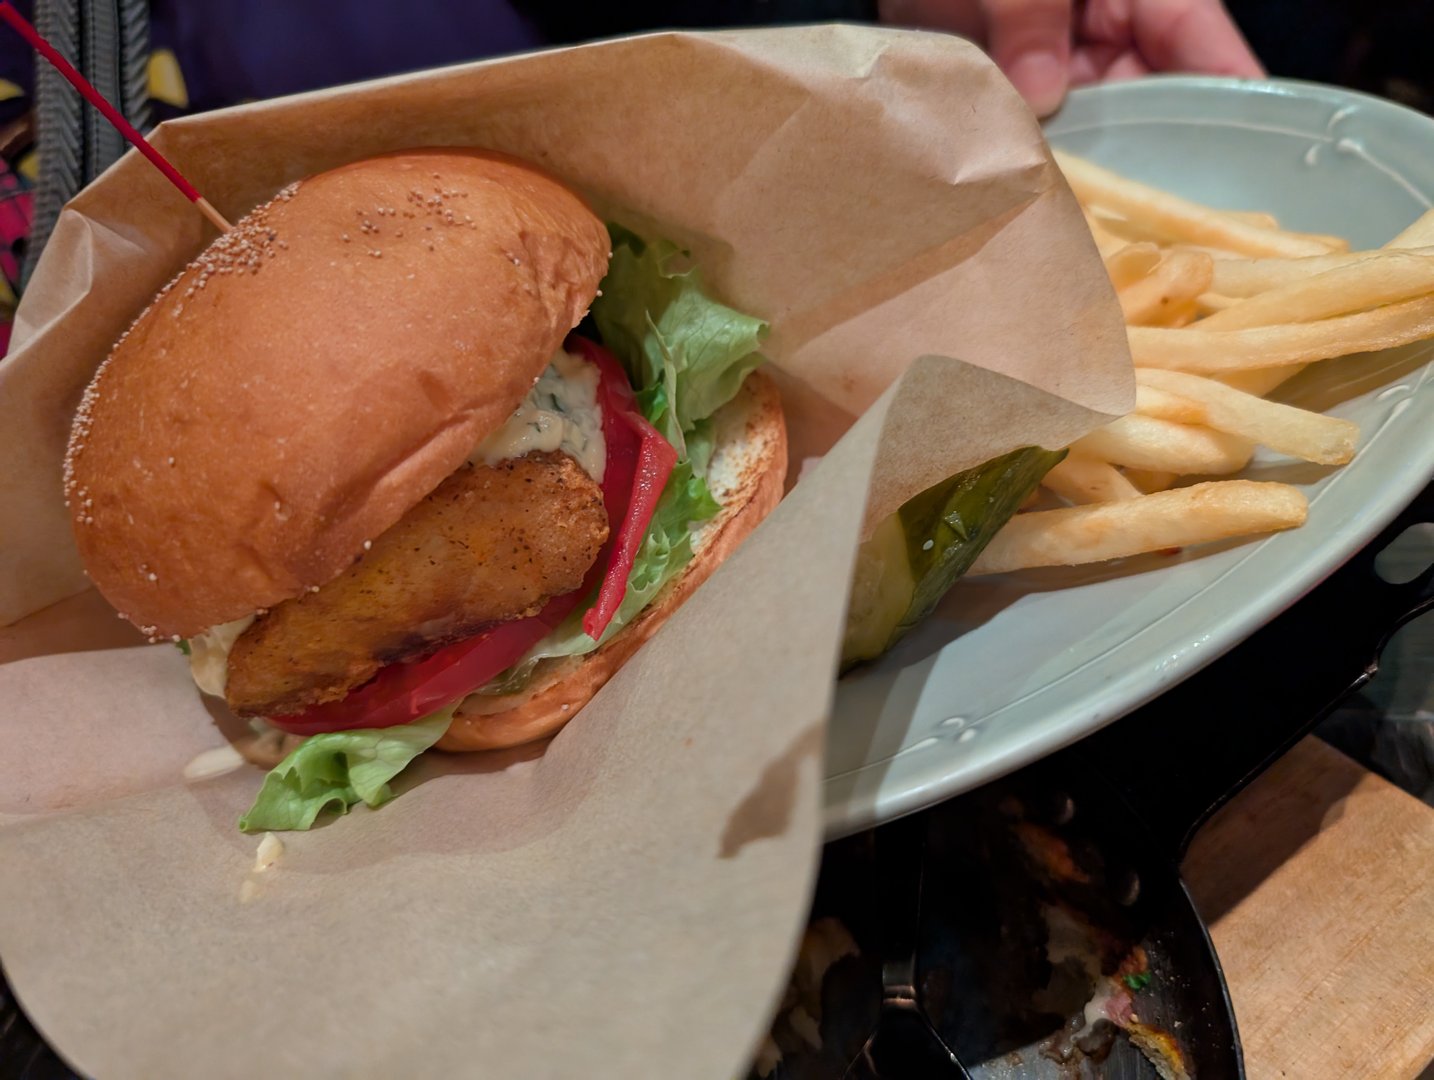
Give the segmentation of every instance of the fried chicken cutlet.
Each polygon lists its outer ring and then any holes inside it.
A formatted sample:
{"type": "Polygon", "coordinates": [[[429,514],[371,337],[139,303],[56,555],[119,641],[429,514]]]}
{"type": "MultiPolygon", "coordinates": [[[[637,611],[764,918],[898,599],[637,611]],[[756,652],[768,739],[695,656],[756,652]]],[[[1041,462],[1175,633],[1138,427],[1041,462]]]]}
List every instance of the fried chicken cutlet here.
{"type": "Polygon", "coordinates": [[[415,659],[494,624],[535,614],[549,598],[578,589],[609,533],[601,489],[574,460],[562,453],[538,453],[488,466],[464,466],[374,541],[355,564],[321,588],[277,605],[239,636],[230,655],[225,697],[237,714],[262,716],[289,715],[315,704],[337,700],[368,680],[386,663],[415,659]]]}

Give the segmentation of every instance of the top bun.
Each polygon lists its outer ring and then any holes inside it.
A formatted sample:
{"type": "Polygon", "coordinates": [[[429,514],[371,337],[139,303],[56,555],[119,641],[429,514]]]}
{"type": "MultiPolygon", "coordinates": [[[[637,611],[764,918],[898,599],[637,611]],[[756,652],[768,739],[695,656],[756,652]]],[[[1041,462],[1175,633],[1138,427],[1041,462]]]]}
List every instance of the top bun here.
{"type": "Polygon", "coordinates": [[[65,470],[65,490],[81,557],[94,584],[120,613],[151,636],[189,635],[274,605],[329,580],[463,462],[475,444],[504,423],[588,308],[609,262],[608,233],[579,197],[534,167],[494,153],[425,148],[361,161],[292,184],[220,237],[155,298],[96,373],[75,418],[65,470]]]}

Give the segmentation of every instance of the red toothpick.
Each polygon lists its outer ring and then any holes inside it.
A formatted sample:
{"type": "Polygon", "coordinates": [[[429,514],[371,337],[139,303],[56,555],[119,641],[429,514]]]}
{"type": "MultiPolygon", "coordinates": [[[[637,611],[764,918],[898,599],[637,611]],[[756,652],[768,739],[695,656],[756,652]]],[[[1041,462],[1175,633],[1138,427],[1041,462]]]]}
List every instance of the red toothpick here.
{"type": "Polygon", "coordinates": [[[153,164],[223,233],[231,230],[230,224],[169,161],[165,158],[51,45],[36,30],[7,0],[0,0],[0,18],[14,29],[97,109],[153,164]]]}

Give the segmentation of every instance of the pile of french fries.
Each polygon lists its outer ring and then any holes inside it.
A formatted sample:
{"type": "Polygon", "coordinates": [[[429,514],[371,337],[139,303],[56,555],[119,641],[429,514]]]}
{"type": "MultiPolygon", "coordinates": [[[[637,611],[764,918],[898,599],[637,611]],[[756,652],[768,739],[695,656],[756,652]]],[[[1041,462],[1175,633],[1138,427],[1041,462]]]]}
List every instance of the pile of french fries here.
{"type": "Polygon", "coordinates": [[[1256,446],[1321,465],[1343,465],[1354,457],[1360,431],[1350,422],[1265,399],[1307,364],[1434,339],[1434,211],[1428,212],[1379,250],[1354,252],[1338,237],[1288,231],[1269,214],[1215,210],[1131,180],[1058,151],[1055,158],[1080,203],[1125,315],[1137,384],[1136,411],[1079,440],[1043,484],[1069,507],[1021,512],[995,537],[971,572],[996,573],[1031,567],[1091,563],[1300,526],[1308,505],[1300,489],[1280,483],[1225,478],[1188,484],[1189,477],[1230,476],[1246,467],[1256,446]]]}

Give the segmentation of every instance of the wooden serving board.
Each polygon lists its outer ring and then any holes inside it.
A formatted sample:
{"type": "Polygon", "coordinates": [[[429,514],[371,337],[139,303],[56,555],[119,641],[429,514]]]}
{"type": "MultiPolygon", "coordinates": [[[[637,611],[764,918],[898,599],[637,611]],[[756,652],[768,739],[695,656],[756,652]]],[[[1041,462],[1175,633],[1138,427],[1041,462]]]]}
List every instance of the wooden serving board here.
{"type": "Polygon", "coordinates": [[[1434,810],[1312,737],[1304,740],[1221,812],[1199,833],[1184,863],[1184,874],[1196,903],[1208,923],[1230,987],[1251,1080],[1396,1080],[1418,1077],[1434,1057],[1434,810]]]}

